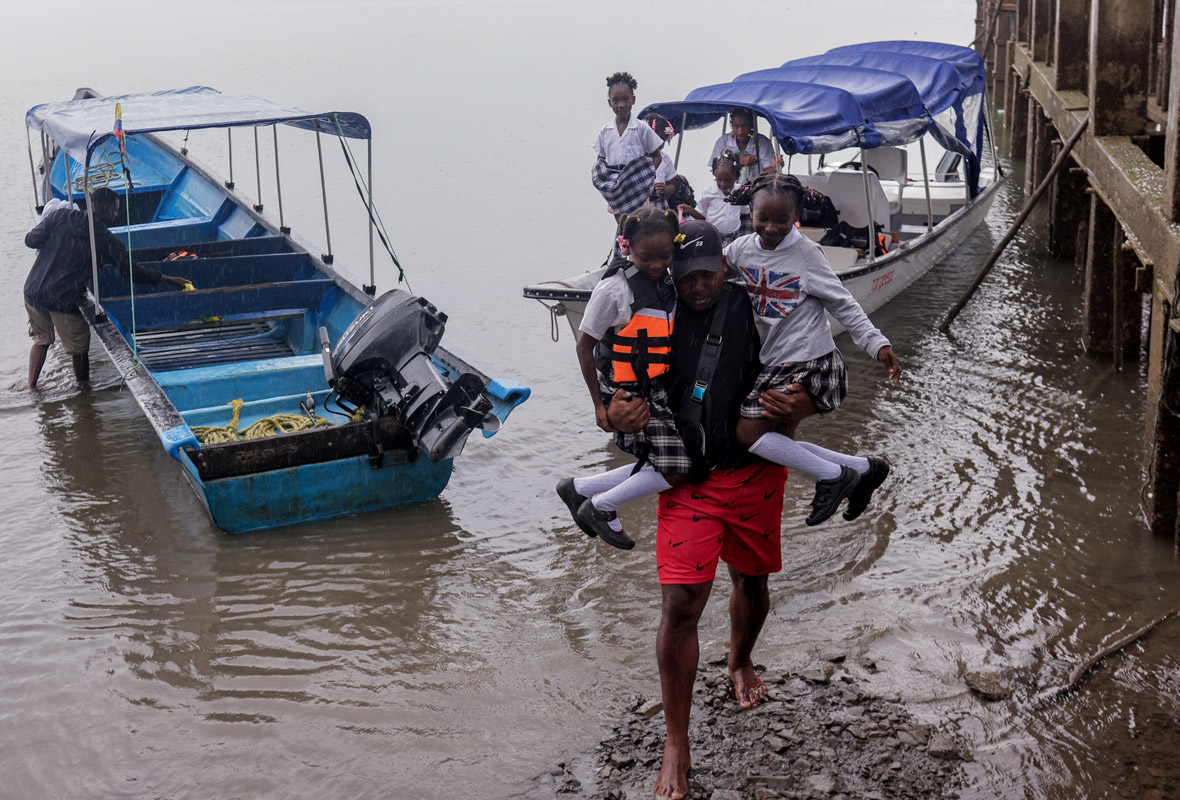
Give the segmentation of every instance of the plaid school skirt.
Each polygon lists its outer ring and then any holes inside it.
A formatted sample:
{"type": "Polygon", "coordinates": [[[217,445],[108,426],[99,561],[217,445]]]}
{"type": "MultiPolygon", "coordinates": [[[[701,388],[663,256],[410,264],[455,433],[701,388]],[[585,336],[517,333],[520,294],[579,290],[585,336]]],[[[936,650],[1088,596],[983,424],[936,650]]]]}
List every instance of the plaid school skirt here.
{"type": "Polygon", "coordinates": [[[780,365],[762,369],[754,386],[741,405],[741,418],[762,419],[762,407],[758,401],[759,394],[768,390],[784,391],[787,386],[797,383],[804,386],[821,415],[829,413],[839,407],[847,393],[847,379],[846,364],[838,348],[827,355],[805,362],[780,365]]]}
{"type": "Polygon", "coordinates": [[[592,169],[592,183],[606,201],[614,213],[631,214],[647,203],[652,195],[655,179],[655,167],[650,157],[642,156],[620,167],[607,165],[603,159],[599,158],[592,169]]]}
{"type": "MultiPolygon", "coordinates": [[[[646,457],[654,469],[661,474],[688,474],[692,468],[692,461],[676,426],[674,416],[669,406],[666,390],[661,382],[653,380],[650,385],[648,396],[650,418],[645,427],[637,433],[616,433],[615,445],[620,449],[638,458],[646,457]]],[[[605,381],[599,375],[600,392],[608,404],[619,387],[605,381]]]]}

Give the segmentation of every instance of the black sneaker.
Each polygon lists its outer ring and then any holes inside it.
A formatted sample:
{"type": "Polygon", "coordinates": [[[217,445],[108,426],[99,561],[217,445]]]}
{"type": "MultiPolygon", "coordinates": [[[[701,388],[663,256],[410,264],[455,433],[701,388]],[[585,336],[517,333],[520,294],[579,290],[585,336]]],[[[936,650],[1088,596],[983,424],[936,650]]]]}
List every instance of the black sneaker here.
{"type": "Polygon", "coordinates": [[[869,456],[868,460],[870,465],[868,472],[860,476],[860,481],[849,497],[848,505],[843,515],[844,520],[852,521],[861,515],[867,507],[875,490],[883,483],[890,473],[890,466],[883,458],[869,456]]]}
{"type": "Polygon", "coordinates": [[[588,536],[592,538],[597,536],[596,532],[584,522],[578,518],[578,508],[589,499],[577,492],[572,478],[564,478],[556,485],[556,492],[566,505],[579,528],[588,536]]]}
{"type": "Polygon", "coordinates": [[[635,545],[634,541],[624,530],[616,531],[609,526],[608,522],[616,519],[617,515],[615,511],[606,512],[596,509],[593,505],[591,500],[586,500],[579,508],[575,518],[580,524],[584,523],[606,542],[614,547],[625,550],[631,550],[635,545]]]}
{"type": "Polygon", "coordinates": [[[855,490],[860,480],[860,474],[854,469],[847,466],[842,466],[840,476],[833,479],[823,480],[816,482],[816,493],[811,505],[813,509],[811,514],[806,520],[806,524],[810,526],[817,525],[827,520],[837,511],[839,504],[855,490]]]}

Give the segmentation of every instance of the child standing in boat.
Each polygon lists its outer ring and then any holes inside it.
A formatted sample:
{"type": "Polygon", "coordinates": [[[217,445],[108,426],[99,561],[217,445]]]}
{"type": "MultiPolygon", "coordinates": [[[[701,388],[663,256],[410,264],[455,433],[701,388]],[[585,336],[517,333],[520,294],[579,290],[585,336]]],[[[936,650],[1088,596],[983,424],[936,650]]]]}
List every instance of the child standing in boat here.
{"type": "Polygon", "coordinates": [[[722,135],[715,143],[710,159],[710,163],[725,149],[730,149],[738,155],[741,168],[737,181],[742,185],[752,182],[759,174],[774,174],[784,163],[782,156],[775,157],[772,144],[769,138],[753,131],[754,117],[752,112],[744,108],[733,109],[730,115],[731,133],[722,135]]]}
{"type": "Polygon", "coordinates": [[[806,524],[817,525],[833,515],[844,498],[850,499],[843,518],[853,520],[865,510],[873,493],[890,473],[885,459],[844,454],[795,440],[775,430],[776,424],[763,418],[758,398],[762,392],[798,383],[804,385],[821,415],[835,410],[847,394],[846,364],[833,339],[826,311],[845,326],[856,344],[884,365],[892,382],[898,384],[902,368],[888,341],[871,321],[831,268],[820,245],[801,235],[795,226],[804,189],[792,175],[763,175],[730,194],[730,203],[751,206],[754,233],[733,241],[724,251],[730,268],[736,270],[752,301],[761,341],[762,372],[743,404],[736,437],[750,452],[767,460],[817,477],[816,492],[806,524]]]}
{"type": "MultiPolygon", "coordinates": [[[[659,378],[670,368],[671,338],[675,309],[675,291],[668,271],[683,239],[675,213],[647,206],[630,215],[623,215],[618,238],[620,252],[592,293],[587,304],[576,349],[581,369],[594,406],[598,426],[611,432],[605,408],[620,387],[649,400],[651,418],[643,430],[635,434],[617,434],[616,445],[640,459],[640,468],[627,465],[599,475],[562,479],[556,491],[569,508],[578,526],[591,537],[598,536],[615,547],[631,549],[634,543],[617,519],[616,509],[625,502],[658,493],[685,480],[692,464],[669,407],[667,393],[659,378]]],[[[720,257],[720,244],[716,244],[716,258],[720,257]]]]}
{"type": "Polygon", "coordinates": [[[595,145],[597,159],[592,170],[592,181],[616,216],[633,213],[647,203],[652,194],[656,178],[656,170],[662,161],[660,149],[665,142],[651,126],[634,118],[631,112],[635,101],[636,79],[627,72],[617,72],[607,78],[608,102],[616,117],[601,130],[595,145]]]}

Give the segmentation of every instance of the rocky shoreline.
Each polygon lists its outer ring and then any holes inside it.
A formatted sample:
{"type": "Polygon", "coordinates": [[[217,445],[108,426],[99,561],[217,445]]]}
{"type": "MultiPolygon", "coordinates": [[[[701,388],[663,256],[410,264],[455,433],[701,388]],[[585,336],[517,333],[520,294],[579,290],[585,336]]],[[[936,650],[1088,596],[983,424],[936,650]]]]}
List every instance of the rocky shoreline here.
{"type": "MultiPolygon", "coordinates": [[[[743,711],[737,704],[723,661],[702,666],[698,673],[690,728],[694,766],[689,776],[689,798],[696,800],[768,800],[776,797],[797,800],[912,800],[956,798],[963,784],[962,762],[971,758],[948,734],[914,722],[897,698],[873,696],[852,673],[861,670],[876,671],[870,661],[850,669],[838,655],[820,668],[777,675],[758,668],[770,691],[767,700],[757,708],[743,711]]],[[[536,780],[531,797],[602,798],[608,800],[650,798],[662,755],[664,720],[659,702],[638,698],[620,711],[620,720],[594,752],[557,765],[536,780]]]]}

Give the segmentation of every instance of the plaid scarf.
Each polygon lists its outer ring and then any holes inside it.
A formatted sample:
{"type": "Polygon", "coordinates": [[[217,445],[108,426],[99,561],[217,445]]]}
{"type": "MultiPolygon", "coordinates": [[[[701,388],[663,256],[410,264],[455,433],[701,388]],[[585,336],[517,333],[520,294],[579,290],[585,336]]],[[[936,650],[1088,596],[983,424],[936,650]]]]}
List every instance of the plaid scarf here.
{"type": "Polygon", "coordinates": [[[609,167],[601,157],[596,161],[592,171],[592,182],[596,189],[601,193],[613,212],[630,214],[646,204],[651,196],[655,180],[655,167],[650,157],[642,156],[626,164],[620,169],[609,167]]]}

